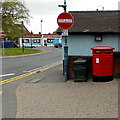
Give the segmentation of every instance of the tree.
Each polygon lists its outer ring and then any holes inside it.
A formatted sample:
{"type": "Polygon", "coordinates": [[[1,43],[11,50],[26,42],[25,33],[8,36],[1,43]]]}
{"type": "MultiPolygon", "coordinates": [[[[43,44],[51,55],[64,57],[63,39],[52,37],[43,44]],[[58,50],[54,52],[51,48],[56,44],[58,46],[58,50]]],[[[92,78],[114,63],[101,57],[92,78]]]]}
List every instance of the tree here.
{"type": "Polygon", "coordinates": [[[21,1],[16,0],[15,2],[2,2],[1,8],[0,8],[2,11],[2,29],[5,33],[5,34],[13,37],[15,35],[21,36],[22,34],[22,30],[21,30],[23,26],[22,23],[21,25],[22,21],[26,22],[27,23],[29,22],[30,14],[29,16],[29,11],[24,5],[21,1]]]}

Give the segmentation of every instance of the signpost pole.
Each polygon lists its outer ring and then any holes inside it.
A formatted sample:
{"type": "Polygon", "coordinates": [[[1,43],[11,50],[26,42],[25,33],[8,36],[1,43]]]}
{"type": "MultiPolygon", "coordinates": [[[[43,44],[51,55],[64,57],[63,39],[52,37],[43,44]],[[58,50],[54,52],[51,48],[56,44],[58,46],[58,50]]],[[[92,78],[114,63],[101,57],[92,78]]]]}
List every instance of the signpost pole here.
{"type": "Polygon", "coordinates": [[[64,70],[65,80],[68,80],[68,51],[67,40],[67,36],[65,36],[65,40],[64,53],[64,70]]]}
{"type": "MultiPolygon", "coordinates": [[[[65,35],[65,40],[64,53],[64,70],[65,80],[68,80],[68,52],[67,39],[67,35],[65,35]]],[[[64,0],[64,6],[65,4],[64,11],[65,12],[67,12],[66,7],[66,0],[64,0]]],[[[68,29],[65,31],[64,32],[68,31],[68,29]]]]}
{"type": "Polygon", "coordinates": [[[67,12],[66,7],[66,0],[64,0],[64,6],[65,4],[64,11],[65,12],[67,12]]]}
{"type": "MultiPolygon", "coordinates": [[[[65,80],[68,80],[68,52],[67,39],[67,35],[65,35],[65,40],[64,53],[64,70],[65,74],[64,72],[65,78],[65,80]]],[[[66,4],[66,0],[64,0],[64,6],[65,4],[64,11],[65,12],[67,12],[66,7],[67,7],[66,4]]],[[[67,31],[68,31],[68,30],[67,29],[67,31]]],[[[66,31],[65,30],[65,32],[66,32],[66,31]]]]}
{"type": "Polygon", "coordinates": [[[2,56],[6,55],[5,54],[5,45],[4,41],[5,33],[4,32],[0,32],[0,40],[2,43],[2,56]]]}
{"type": "Polygon", "coordinates": [[[65,76],[65,80],[68,80],[68,48],[67,41],[68,33],[68,29],[70,29],[73,24],[74,20],[71,14],[67,13],[66,6],[67,8],[66,1],[67,0],[64,0],[64,5],[58,5],[59,7],[63,7],[64,11],[64,13],[61,13],[58,17],[57,22],[60,28],[63,29],[64,29],[64,31],[63,35],[65,38],[64,53],[64,58],[63,63],[64,61],[63,66],[63,73],[65,76]]]}

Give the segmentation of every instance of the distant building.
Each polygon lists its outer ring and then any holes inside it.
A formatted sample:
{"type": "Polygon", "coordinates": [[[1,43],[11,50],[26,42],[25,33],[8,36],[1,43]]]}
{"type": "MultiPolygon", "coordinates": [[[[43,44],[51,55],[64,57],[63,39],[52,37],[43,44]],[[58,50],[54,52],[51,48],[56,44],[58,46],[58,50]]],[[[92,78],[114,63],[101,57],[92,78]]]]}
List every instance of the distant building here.
{"type": "Polygon", "coordinates": [[[48,45],[46,46],[52,46],[57,43],[61,43],[62,41],[61,40],[61,36],[57,34],[43,34],[42,37],[42,46],[48,45]]]}
{"type": "MultiPolygon", "coordinates": [[[[87,59],[89,64],[89,75],[91,75],[92,71],[92,62],[91,64],[92,58],[91,60],[92,52],[90,48],[96,46],[110,46],[115,47],[114,54],[114,75],[116,75],[120,74],[120,66],[118,66],[118,63],[120,63],[120,37],[120,33],[119,28],[120,30],[119,23],[118,25],[120,11],[72,11],[68,12],[74,17],[74,25],[69,29],[68,34],[69,34],[67,43],[68,45],[68,70],[69,78],[73,78],[74,77],[73,66],[73,62],[77,59],[87,59]]],[[[57,32],[60,36],[62,32],[62,31],[59,27],[58,29],[57,32]]],[[[63,36],[62,43],[64,47],[65,41],[63,36]]],[[[63,53],[63,62],[64,60],[64,50],[63,53]]]]}
{"type": "MultiPolygon", "coordinates": [[[[20,30],[22,35],[21,36],[15,35],[14,36],[13,42],[14,41],[22,47],[23,45],[26,46],[37,46],[35,47],[44,46],[52,46],[57,43],[61,43],[62,42],[61,40],[61,36],[55,33],[51,34],[41,34],[39,31],[39,34],[34,34],[27,29],[23,23],[23,25],[21,24],[17,24],[20,30]]],[[[10,36],[6,36],[5,34],[4,38],[6,42],[7,41],[11,39],[11,38],[10,36]]]]}
{"type": "Polygon", "coordinates": [[[39,34],[24,34],[22,38],[20,38],[20,45],[22,48],[22,45],[27,46],[32,46],[30,45],[38,47],[41,46],[54,46],[54,44],[63,42],[61,40],[61,36],[57,34],[41,34],[43,35],[39,34]]]}
{"type": "MultiPolygon", "coordinates": [[[[5,41],[7,41],[11,40],[15,42],[20,45],[20,40],[21,36],[17,35],[14,35],[14,38],[11,39],[11,36],[5,35],[4,38],[5,41]]],[[[24,24],[23,23],[23,27],[22,24],[14,24],[17,25],[19,28],[19,32],[20,30],[21,34],[25,35],[23,34],[30,34],[30,33],[27,28],[26,28],[24,24]]]]}
{"type": "Polygon", "coordinates": [[[21,48],[23,43],[24,45],[25,46],[31,46],[31,44],[34,46],[41,46],[41,35],[39,34],[24,34],[22,38],[20,40],[20,44],[21,48]]]}

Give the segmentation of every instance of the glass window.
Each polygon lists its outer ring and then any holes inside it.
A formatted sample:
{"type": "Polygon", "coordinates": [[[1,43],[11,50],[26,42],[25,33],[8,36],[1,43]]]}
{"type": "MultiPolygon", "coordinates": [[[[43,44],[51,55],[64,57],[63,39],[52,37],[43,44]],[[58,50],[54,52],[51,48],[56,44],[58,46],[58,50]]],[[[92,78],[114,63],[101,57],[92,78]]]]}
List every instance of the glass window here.
{"type": "Polygon", "coordinates": [[[102,36],[95,36],[95,41],[102,41],[102,36]]]}
{"type": "Polygon", "coordinates": [[[34,42],[32,43],[40,43],[40,40],[36,39],[32,41],[34,42]]]}
{"type": "Polygon", "coordinates": [[[24,43],[29,43],[29,39],[24,39],[24,43]]]}
{"type": "Polygon", "coordinates": [[[53,43],[53,39],[49,39],[48,38],[47,43],[53,43]]]}

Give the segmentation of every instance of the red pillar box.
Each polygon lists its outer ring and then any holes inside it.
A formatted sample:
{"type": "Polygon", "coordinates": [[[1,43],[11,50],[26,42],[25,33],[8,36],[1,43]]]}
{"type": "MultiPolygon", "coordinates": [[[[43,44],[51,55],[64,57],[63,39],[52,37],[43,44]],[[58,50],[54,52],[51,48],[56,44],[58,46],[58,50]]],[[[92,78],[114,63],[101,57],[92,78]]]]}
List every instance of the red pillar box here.
{"type": "Polygon", "coordinates": [[[96,46],[98,47],[93,47],[90,49],[94,51],[92,53],[93,57],[92,55],[93,72],[93,81],[108,81],[113,80],[113,49],[115,49],[114,47],[104,46],[96,46]]]}

